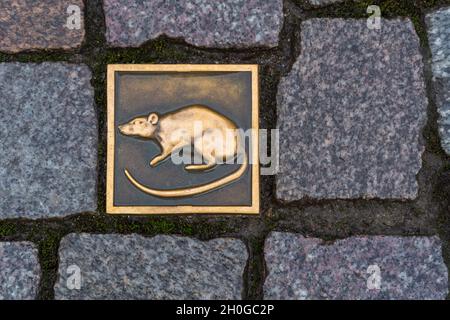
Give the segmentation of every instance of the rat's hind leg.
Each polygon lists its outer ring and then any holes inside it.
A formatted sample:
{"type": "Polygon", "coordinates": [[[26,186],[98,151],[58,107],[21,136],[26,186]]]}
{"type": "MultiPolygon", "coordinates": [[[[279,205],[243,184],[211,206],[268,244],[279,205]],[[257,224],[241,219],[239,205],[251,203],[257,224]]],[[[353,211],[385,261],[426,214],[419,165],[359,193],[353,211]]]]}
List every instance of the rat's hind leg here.
{"type": "Polygon", "coordinates": [[[206,170],[212,168],[216,166],[216,161],[215,157],[211,155],[207,155],[203,154],[203,158],[206,163],[207,164],[198,164],[186,165],[185,168],[186,170],[191,171],[195,171],[206,170]]]}
{"type": "MultiPolygon", "coordinates": [[[[204,164],[195,164],[187,165],[186,164],[185,169],[189,171],[200,171],[209,169],[214,167],[217,165],[215,155],[216,150],[212,144],[205,143],[201,144],[200,145],[198,140],[194,142],[194,148],[196,152],[202,155],[202,160],[206,163],[204,164]]],[[[205,142],[205,140],[202,141],[205,142]]]]}
{"type": "Polygon", "coordinates": [[[173,144],[165,148],[161,154],[153,158],[150,163],[151,166],[155,166],[164,160],[169,156],[173,153],[172,152],[176,151],[185,146],[187,144],[183,141],[173,144]]]}

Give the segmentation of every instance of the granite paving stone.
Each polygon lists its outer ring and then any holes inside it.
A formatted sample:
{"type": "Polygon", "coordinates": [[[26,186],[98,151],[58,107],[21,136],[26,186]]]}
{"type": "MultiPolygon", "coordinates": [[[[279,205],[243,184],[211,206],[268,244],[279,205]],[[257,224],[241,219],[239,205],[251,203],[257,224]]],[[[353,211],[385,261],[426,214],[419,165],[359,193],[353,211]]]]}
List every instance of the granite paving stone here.
{"type": "Polygon", "coordinates": [[[138,235],[116,235],[70,234],[61,241],[59,252],[59,278],[55,287],[55,299],[240,299],[243,288],[242,278],[248,255],[245,244],[238,239],[224,238],[216,239],[205,242],[186,237],[159,235],[149,239],[138,235]],[[73,276],[74,265],[82,276],[78,290],[67,284],[73,276]]]}
{"type": "Polygon", "coordinates": [[[195,0],[179,1],[157,0],[140,1],[136,0],[104,0],[104,7],[107,30],[106,37],[109,45],[119,47],[137,47],[149,40],[155,39],[161,35],[165,35],[174,38],[182,38],[188,43],[196,46],[207,47],[230,48],[230,47],[241,48],[259,46],[273,47],[277,45],[283,22],[283,0],[228,0],[224,1],[208,0],[195,0]]]}
{"type": "Polygon", "coordinates": [[[29,242],[0,242],[0,300],[28,300],[35,299],[38,291],[41,272],[38,257],[38,251],[34,244],[29,242]]]}
{"type": "Polygon", "coordinates": [[[94,93],[91,83],[91,72],[87,66],[62,63],[29,64],[25,63],[1,63],[0,69],[0,218],[30,218],[59,217],[82,212],[95,211],[97,207],[97,136],[98,132],[96,114],[94,106],[94,93]]]}
{"type": "Polygon", "coordinates": [[[433,80],[436,93],[436,102],[440,116],[439,123],[439,131],[442,146],[446,153],[450,155],[450,7],[445,7],[428,14],[426,18],[429,42],[432,54],[432,60],[433,80]]]}
{"type": "MultiPolygon", "coordinates": [[[[309,4],[315,7],[321,7],[335,4],[339,4],[345,1],[347,0],[305,0],[309,3],[309,4]]],[[[361,0],[352,0],[355,3],[363,1],[361,0]]],[[[376,5],[375,3],[372,5],[376,5]]],[[[372,4],[367,4],[370,5],[372,4]]],[[[348,0],[346,1],[350,1],[348,0]]]]}
{"type": "Polygon", "coordinates": [[[301,24],[301,53],[288,75],[281,80],[278,90],[277,102],[278,110],[278,127],[280,131],[280,171],[276,178],[277,198],[283,201],[293,201],[305,198],[324,199],[374,198],[387,199],[413,199],[417,197],[418,187],[416,176],[422,166],[421,156],[423,152],[422,129],[426,120],[427,101],[423,73],[423,63],[419,45],[419,40],[410,19],[381,20],[381,30],[372,30],[367,27],[365,19],[310,19],[301,24]]]}
{"type": "Polygon", "coordinates": [[[338,3],[345,1],[343,0],[307,0],[308,3],[315,6],[323,6],[338,3]]]}
{"type": "Polygon", "coordinates": [[[268,274],[264,286],[264,299],[445,299],[448,293],[448,273],[442,257],[441,242],[438,237],[400,237],[386,236],[354,237],[329,243],[315,238],[306,238],[298,234],[274,232],[267,237],[264,251],[268,274]]]}
{"type": "Polygon", "coordinates": [[[83,18],[84,5],[82,0],[42,0],[38,1],[28,0],[1,0],[0,5],[0,51],[11,53],[27,50],[48,49],[68,49],[77,48],[83,43],[85,32],[83,18]]]}

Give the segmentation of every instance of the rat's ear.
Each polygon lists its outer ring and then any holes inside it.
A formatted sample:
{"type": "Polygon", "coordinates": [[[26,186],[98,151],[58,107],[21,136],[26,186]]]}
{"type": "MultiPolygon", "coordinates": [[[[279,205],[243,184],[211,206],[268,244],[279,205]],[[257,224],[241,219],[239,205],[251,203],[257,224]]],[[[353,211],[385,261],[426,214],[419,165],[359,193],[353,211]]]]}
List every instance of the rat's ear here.
{"type": "Polygon", "coordinates": [[[158,122],[158,115],[155,113],[151,113],[148,117],[147,121],[154,125],[158,122]]]}

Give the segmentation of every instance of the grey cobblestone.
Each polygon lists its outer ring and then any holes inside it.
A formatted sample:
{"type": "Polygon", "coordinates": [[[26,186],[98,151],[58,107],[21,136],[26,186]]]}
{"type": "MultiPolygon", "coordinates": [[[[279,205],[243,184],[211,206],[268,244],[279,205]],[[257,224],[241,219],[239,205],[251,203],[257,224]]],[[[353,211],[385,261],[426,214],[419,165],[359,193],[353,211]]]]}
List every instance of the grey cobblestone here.
{"type": "Polygon", "coordinates": [[[369,30],[365,20],[312,19],[302,23],[301,42],[302,51],[288,76],[282,79],[278,91],[278,127],[280,131],[280,172],[277,176],[277,197],[282,200],[291,201],[309,197],[319,199],[353,198],[414,199],[418,191],[416,176],[421,167],[421,155],[424,149],[420,134],[426,119],[427,102],[423,76],[423,67],[418,38],[410,20],[382,20],[382,30],[369,30]]]}
{"type": "Polygon", "coordinates": [[[23,0],[2,0],[0,4],[0,51],[13,53],[26,50],[49,49],[67,49],[78,48],[82,43],[84,39],[85,33],[83,17],[84,7],[83,0],[41,0],[37,1],[23,0]],[[80,24],[75,24],[72,18],[79,19],[80,24]],[[70,10],[72,5],[77,11],[70,10]]]}
{"type": "Polygon", "coordinates": [[[23,63],[2,63],[0,67],[0,130],[2,134],[0,148],[0,218],[26,218],[59,217],[77,213],[97,210],[97,137],[98,133],[96,113],[94,107],[94,93],[90,83],[91,73],[86,66],[60,63],[25,64],[23,63]]]}
{"type": "Polygon", "coordinates": [[[448,278],[447,269],[443,261],[441,243],[438,237],[385,237],[381,236],[363,237],[354,237],[337,241],[332,244],[328,244],[314,238],[306,238],[296,234],[273,232],[266,241],[265,252],[268,274],[264,286],[264,298],[269,299],[444,299],[448,293],[448,278]]]}
{"type": "Polygon", "coordinates": [[[26,300],[35,299],[37,294],[40,278],[40,268],[38,258],[38,253],[37,249],[32,243],[26,242],[0,242],[0,300],[26,300]]]}
{"type": "Polygon", "coordinates": [[[432,65],[434,85],[437,93],[436,99],[440,115],[439,124],[439,130],[442,146],[446,153],[450,155],[450,7],[446,7],[431,13],[427,15],[426,19],[428,30],[428,34],[430,46],[432,53],[432,65]]]}
{"type": "Polygon", "coordinates": [[[323,6],[338,3],[345,1],[343,0],[307,0],[308,3],[315,6],[323,6]]]}
{"type": "Polygon", "coordinates": [[[158,0],[140,1],[132,0],[105,0],[104,5],[107,30],[106,36],[108,43],[112,46],[124,47],[129,46],[136,47],[149,40],[154,39],[164,34],[174,38],[184,38],[186,42],[197,46],[226,48],[235,47],[240,48],[256,46],[264,46],[273,47],[277,45],[283,22],[283,4],[281,0],[229,0],[225,1],[205,0],[174,1],[158,0]]]}
{"type": "Polygon", "coordinates": [[[72,234],[62,240],[59,252],[59,279],[55,287],[55,298],[60,299],[241,299],[243,287],[243,273],[247,259],[247,251],[245,245],[239,240],[222,238],[204,242],[185,237],[159,235],[149,239],[138,235],[106,235],[72,234]],[[81,274],[81,286],[79,290],[70,290],[67,286],[68,275],[67,268],[72,265],[79,267],[81,274]]]}

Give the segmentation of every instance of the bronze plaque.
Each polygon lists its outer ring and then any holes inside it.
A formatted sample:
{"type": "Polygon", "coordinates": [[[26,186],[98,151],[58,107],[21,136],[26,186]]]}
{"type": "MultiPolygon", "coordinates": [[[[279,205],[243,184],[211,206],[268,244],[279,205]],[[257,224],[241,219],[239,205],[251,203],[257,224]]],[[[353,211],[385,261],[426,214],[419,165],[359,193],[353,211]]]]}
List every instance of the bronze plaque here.
{"type": "Polygon", "coordinates": [[[107,86],[108,129],[107,170],[107,214],[259,214],[258,111],[258,65],[108,65],[107,86]]]}

